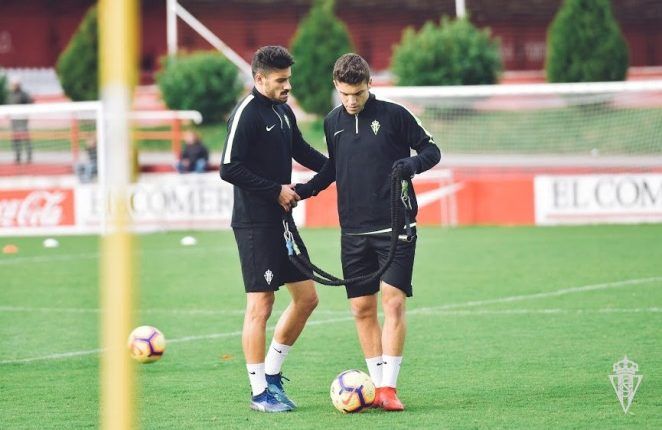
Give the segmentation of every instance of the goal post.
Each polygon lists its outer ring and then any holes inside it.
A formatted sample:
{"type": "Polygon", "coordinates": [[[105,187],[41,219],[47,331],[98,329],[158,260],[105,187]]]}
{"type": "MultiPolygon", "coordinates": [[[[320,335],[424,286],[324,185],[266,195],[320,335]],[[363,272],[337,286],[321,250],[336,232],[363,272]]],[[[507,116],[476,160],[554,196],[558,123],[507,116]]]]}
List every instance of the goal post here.
{"type": "MultiPolygon", "coordinates": [[[[75,173],[78,167],[88,161],[86,153],[88,148],[93,141],[98,155],[99,181],[102,182],[107,176],[105,171],[106,137],[101,128],[104,118],[101,102],[96,101],[11,105],[0,105],[0,176],[20,175],[25,173],[49,175],[54,174],[75,173]],[[24,125],[20,131],[15,130],[13,124],[20,120],[24,125]],[[31,157],[29,166],[25,155],[29,148],[31,157]],[[18,164],[16,153],[19,149],[22,157],[18,164]]],[[[169,143],[173,162],[179,156],[184,129],[189,124],[200,124],[203,116],[197,111],[182,111],[164,110],[162,111],[132,111],[128,113],[134,138],[138,141],[169,143]]]]}

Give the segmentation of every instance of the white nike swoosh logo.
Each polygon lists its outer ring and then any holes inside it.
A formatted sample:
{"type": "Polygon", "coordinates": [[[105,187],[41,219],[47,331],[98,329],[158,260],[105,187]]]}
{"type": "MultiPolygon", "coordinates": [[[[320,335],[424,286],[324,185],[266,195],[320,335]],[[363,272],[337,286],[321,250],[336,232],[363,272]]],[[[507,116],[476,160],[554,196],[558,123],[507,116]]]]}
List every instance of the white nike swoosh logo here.
{"type": "Polygon", "coordinates": [[[341,130],[337,131],[336,131],[333,136],[335,137],[335,136],[344,131],[344,129],[341,130]]]}
{"type": "Polygon", "coordinates": [[[269,127],[269,126],[266,127],[266,131],[270,131],[277,125],[275,124],[269,127]]]}

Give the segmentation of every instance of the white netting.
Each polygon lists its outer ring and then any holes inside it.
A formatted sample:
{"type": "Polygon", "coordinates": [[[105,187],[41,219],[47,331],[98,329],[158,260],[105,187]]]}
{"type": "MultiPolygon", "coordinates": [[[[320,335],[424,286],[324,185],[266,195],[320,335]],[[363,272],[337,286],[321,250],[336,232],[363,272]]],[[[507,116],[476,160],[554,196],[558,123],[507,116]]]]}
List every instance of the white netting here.
{"type": "Polygon", "coordinates": [[[476,155],[492,156],[494,161],[507,156],[510,160],[522,159],[548,160],[558,165],[572,160],[580,164],[662,165],[662,81],[636,82],[445,87],[376,87],[372,90],[380,97],[390,99],[404,105],[419,117],[450,158],[476,155]]]}
{"type": "Polygon", "coordinates": [[[8,166],[13,165],[15,170],[31,163],[30,170],[32,174],[38,174],[40,166],[44,166],[44,174],[55,173],[49,170],[49,166],[58,166],[63,169],[75,169],[77,164],[85,161],[87,149],[91,144],[100,144],[97,126],[100,107],[99,102],[80,102],[78,103],[64,103],[17,105],[0,106],[0,165],[8,166]]]}

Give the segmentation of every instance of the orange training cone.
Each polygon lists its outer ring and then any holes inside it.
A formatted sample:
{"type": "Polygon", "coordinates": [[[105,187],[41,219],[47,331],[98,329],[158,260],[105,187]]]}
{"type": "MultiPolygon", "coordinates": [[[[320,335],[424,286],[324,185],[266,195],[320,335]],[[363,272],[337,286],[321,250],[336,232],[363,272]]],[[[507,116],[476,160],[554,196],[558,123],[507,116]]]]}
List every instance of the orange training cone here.
{"type": "Polygon", "coordinates": [[[18,252],[18,248],[16,245],[12,244],[8,244],[3,247],[2,252],[5,254],[15,254],[18,252]]]}

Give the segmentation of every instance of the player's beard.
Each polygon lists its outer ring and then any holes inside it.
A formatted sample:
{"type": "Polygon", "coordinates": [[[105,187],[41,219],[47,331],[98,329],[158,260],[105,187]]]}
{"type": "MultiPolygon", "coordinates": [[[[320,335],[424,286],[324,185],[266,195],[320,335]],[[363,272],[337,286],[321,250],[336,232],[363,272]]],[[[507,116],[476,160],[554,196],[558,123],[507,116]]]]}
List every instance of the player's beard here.
{"type": "Polygon", "coordinates": [[[289,90],[277,89],[273,89],[275,90],[268,90],[267,95],[268,98],[276,102],[282,103],[286,103],[288,100],[289,94],[289,90]]]}

